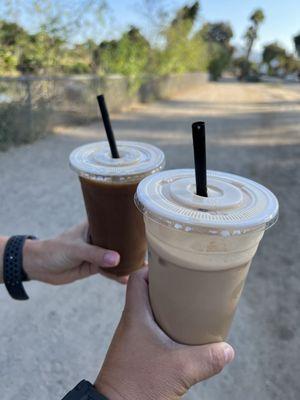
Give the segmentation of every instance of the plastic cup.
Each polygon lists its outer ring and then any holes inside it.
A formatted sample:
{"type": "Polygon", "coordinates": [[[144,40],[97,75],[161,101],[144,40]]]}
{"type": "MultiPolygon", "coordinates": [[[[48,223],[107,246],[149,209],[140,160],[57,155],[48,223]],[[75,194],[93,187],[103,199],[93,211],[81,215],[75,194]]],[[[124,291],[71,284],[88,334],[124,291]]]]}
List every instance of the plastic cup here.
{"type": "Polygon", "coordinates": [[[143,219],[134,204],[134,196],[138,183],[145,177],[163,169],[165,161],[164,153],[156,147],[146,143],[127,141],[117,141],[120,158],[112,158],[109,146],[106,141],[102,141],[85,145],[75,149],[70,155],[70,167],[78,173],[80,181],[88,218],[91,242],[96,245],[120,252],[120,265],[114,268],[105,269],[106,272],[121,276],[126,275],[139,268],[144,264],[146,249],[146,239],[143,219]]]}
{"type": "Polygon", "coordinates": [[[151,305],[157,322],[170,337],[181,343],[195,345],[221,341],[226,339],[246,278],[251,263],[265,230],[276,222],[278,214],[278,203],[276,197],[264,186],[245,178],[227,173],[212,171],[207,171],[208,197],[196,196],[194,169],[176,170],[164,171],[144,179],[137,188],[136,203],[144,215],[149,251],[149,288],[151,305]]]}

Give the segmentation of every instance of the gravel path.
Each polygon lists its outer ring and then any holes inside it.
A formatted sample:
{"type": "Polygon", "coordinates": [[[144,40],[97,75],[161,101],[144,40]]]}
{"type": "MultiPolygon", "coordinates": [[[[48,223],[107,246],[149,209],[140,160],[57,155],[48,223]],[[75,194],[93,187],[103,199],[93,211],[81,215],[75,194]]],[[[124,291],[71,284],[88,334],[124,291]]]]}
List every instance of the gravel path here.
{"type": "MultiPolygon", "coordinates": [[[[279,221],[274,228],[267,232],[253,264],[231,332],[230,341],[236,349],[236,361],[220,375],[193,388],[185,398],[192,400],[295,400],[299,398],[300,380],[299,352],[300,348],[300,275],[299,194],[300,172],[300,91],[291,86],[225,83],[204,85],[201,89],[167,101],[135,107],[129,112],[114,116],[114,126],[119,138],[136,139],[155,143],[165,151],[169,167],[192,167],[191,122],[199,119],[208,121],[208,168],[223,170],[247,176],[267,186],[278,196],[281,208],[279,221]]],[[[0,397],[4,400],[58,400],[69,389],[82,378],[93,380],[97,373],[121,313],[124,300],[124,288],[99,276],[64,287],[53,287],[31,282],[27,286],[31,298],[29,302],[20,303],[12,301],[1,287],[0,344],[0,397]]],[[[1,189],[0,228],[1,234],[32,233],[42,237],[48,237],[81,220],[85,214],[77,178],[68,168],[68,155],[74,147],[105,136],[96,123],[87,127],[57,128],[56,134],[31,145],[19,147],[0,154],[0,185],[1,189]]]]}

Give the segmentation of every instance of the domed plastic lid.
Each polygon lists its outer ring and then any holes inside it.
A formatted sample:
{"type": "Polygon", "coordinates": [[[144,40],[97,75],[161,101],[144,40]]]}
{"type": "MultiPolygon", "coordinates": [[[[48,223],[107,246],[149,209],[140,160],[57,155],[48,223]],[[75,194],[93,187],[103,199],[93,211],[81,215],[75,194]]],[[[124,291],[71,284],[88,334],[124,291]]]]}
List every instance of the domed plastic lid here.
{"type": "Polygon", "coordinates": [[[154,146],[146,143],[130,141],[117,141],[120,158],[112,158],[109,145],[106,141],[102,141],[84,145],[73,150],[69,159],[71,168],[76,171],[79,175],[94,179],[113,181],[122,181],[140,179],[144,176],[158,171],[162,169],[165,163],[165,159],[164,154],[161,150],[154,146]]]}
{"type": "Polygon", "coordinates": [[[232,174],[215,171],[207,171],[208,198],[196,195],[195,173],[193,169],[182,169],[165,171],[146,178],[137,186],[136,202],[139,209],[150,217],[164,224],[188,231],[209,228],[211,233],[238,234],[255,229],[265,229],[270,226],[276,221],[278,213],[278,201],[274,194],[262,185],[248,179],[232,174]]]}

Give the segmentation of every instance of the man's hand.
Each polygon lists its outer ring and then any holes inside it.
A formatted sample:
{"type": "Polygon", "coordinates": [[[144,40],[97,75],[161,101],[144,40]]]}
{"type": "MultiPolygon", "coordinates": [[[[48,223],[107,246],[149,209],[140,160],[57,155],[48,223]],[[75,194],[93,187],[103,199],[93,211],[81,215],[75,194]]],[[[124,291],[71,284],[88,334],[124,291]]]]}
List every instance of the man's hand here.
{"type": "Polygon", "coordinates": [[[224,343],[220,343],[198,346],[188,346],[179,344],[171,340],[157,325],[154,320],[149,301],[148,292],[147,269],[145,268],[131,275],[128,285],[125,308],[122,317],[111,344],[104,363],[95,383],[96,389],[111,400],[177,400],[186,393],[191,386],[220,372],[226,364],[232,361],[234,357],[234,352],[230,345],[224,343]]]}
{"type": "Polygon", "coordinates": [[[117,278],[110,274],[105,274],[100,267],[109,268],[116,266],[120,262],[120,257],[118,253],[112,250],[107,250],[94,245],[88,244],[88,227],[87,222],[77,226],[55,238],[47,240],[26,240],[24,247],[23,258],[23,266],[30,279],[52,284],[57,285],[69,283],[99,273],[123,283],[127,283],[128,277],[123,277],[117,278]]]}

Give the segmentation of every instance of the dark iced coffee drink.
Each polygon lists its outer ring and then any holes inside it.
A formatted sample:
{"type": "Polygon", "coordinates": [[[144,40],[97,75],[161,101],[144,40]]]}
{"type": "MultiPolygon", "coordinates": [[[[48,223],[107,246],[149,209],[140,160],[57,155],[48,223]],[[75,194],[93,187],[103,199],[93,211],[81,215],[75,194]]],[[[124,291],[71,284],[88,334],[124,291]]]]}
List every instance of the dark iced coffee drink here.
{"type": "Polygon", "coordinates": [[[112,158],[108,144],[104,142],[93,143],[75,149],[70,156],[70,166],[78,172],[87,213],[92,243],[102,247],[120,252],[120,264],[116,267],[104,271],[120,276],[126,275],[141,267],[144,262],[146,250],[146,244],[144,224],[142,216],[136,208],[134,202],[134,196],[138,183],[146,176],[162,169],[164,165],[164,155],[162,151],[150,144],[126,141],[119,141],[118,146],[120,157],[116,159],[112,158]]]}

